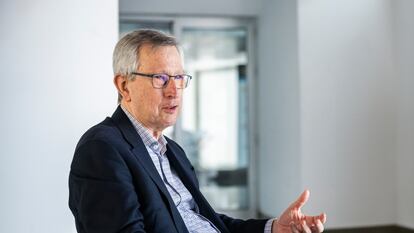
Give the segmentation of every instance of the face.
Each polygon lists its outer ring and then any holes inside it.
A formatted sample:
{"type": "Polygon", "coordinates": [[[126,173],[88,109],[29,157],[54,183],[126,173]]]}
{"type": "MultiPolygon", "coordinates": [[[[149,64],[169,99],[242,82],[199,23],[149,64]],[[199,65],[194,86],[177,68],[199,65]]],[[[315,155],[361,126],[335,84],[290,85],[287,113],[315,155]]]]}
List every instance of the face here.
{"type": "MultiPolygon", "coordinates": [[[[161,89],[153,88],[151,78],[144,77],[136,75],[133,81],[128,80],[125,87],[128,91],[128,95],[122,100],[124,104],[130,112],[142,124],[154,132],[160,132],[175,123],[182,104],[182,93],[183,89],[177,89],[172,79],[165,88],[161,89]]],[[[183,67],[181,57],[176,47],[172,46],[162,46],[154,48],[150,45],[145,45],[141,47],[139,60],[140,62],[137,72],[148,74],[152,74],[163,73],[171,75],[183,74],[183,67]]]]}

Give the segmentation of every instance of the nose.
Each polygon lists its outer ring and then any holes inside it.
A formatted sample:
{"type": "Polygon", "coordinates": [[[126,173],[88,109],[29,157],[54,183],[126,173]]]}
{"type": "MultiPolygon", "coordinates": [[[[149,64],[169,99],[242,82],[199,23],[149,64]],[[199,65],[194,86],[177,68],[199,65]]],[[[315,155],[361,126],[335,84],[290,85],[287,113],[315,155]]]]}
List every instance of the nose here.
{"type": "Polygon", "coordinates": [[[169,98],[173,98],[177,97],[178,91],[175,83],[174,78],[170,78],[170,79],[167,85],[164,89],[164,93],[165,97],[169,98]]]}

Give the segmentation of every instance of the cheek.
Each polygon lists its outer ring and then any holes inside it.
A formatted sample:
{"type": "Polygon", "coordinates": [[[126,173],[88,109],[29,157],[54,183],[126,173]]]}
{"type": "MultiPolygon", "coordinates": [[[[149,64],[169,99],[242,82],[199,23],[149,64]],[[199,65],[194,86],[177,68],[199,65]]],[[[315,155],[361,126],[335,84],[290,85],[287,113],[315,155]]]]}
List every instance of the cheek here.
{"type": "Polygon", "coordinates": [[[140,98],[142,101],[141,105],[142,104],[145,107],[147,111],[152,113],[154,114],[158,114],[160,110],[161,100],[159,94],[153,91],[148,91],[146,92],[142,92],[140,98]]]}

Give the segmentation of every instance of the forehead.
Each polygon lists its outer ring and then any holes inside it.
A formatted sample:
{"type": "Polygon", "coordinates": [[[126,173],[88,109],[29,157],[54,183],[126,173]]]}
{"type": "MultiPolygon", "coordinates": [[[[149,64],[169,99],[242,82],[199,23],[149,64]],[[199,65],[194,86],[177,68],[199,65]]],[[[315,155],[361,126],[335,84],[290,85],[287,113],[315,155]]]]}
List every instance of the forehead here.
{"type": "Polygon", "coordinates": [[[160,72],[173,73],[182,72],[183,70],[182,58],[178,50],[175,46],[154,46],[149,44],[145,44],[140,48],[139,53],[139,71],[160,72]]]}

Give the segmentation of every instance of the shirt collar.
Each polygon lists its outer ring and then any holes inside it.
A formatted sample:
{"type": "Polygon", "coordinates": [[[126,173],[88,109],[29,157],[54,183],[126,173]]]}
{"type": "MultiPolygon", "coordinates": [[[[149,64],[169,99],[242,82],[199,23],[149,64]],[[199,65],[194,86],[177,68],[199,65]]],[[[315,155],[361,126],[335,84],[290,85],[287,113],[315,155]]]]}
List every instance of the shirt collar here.
{"type": "Polygon", "coordinates": [[[158,141],[151,135],[150,131],[133,116],[132,115],[124,106],[120,105],[122,109],[129,119],[133,125],[135,129],[143,141],[145,146],[150,148],[153,152],[157,154],[164,155],[167,149],[166,148],[167,142],[165,138],[161,133],[161,135],[158,140],[158,141]]]}

